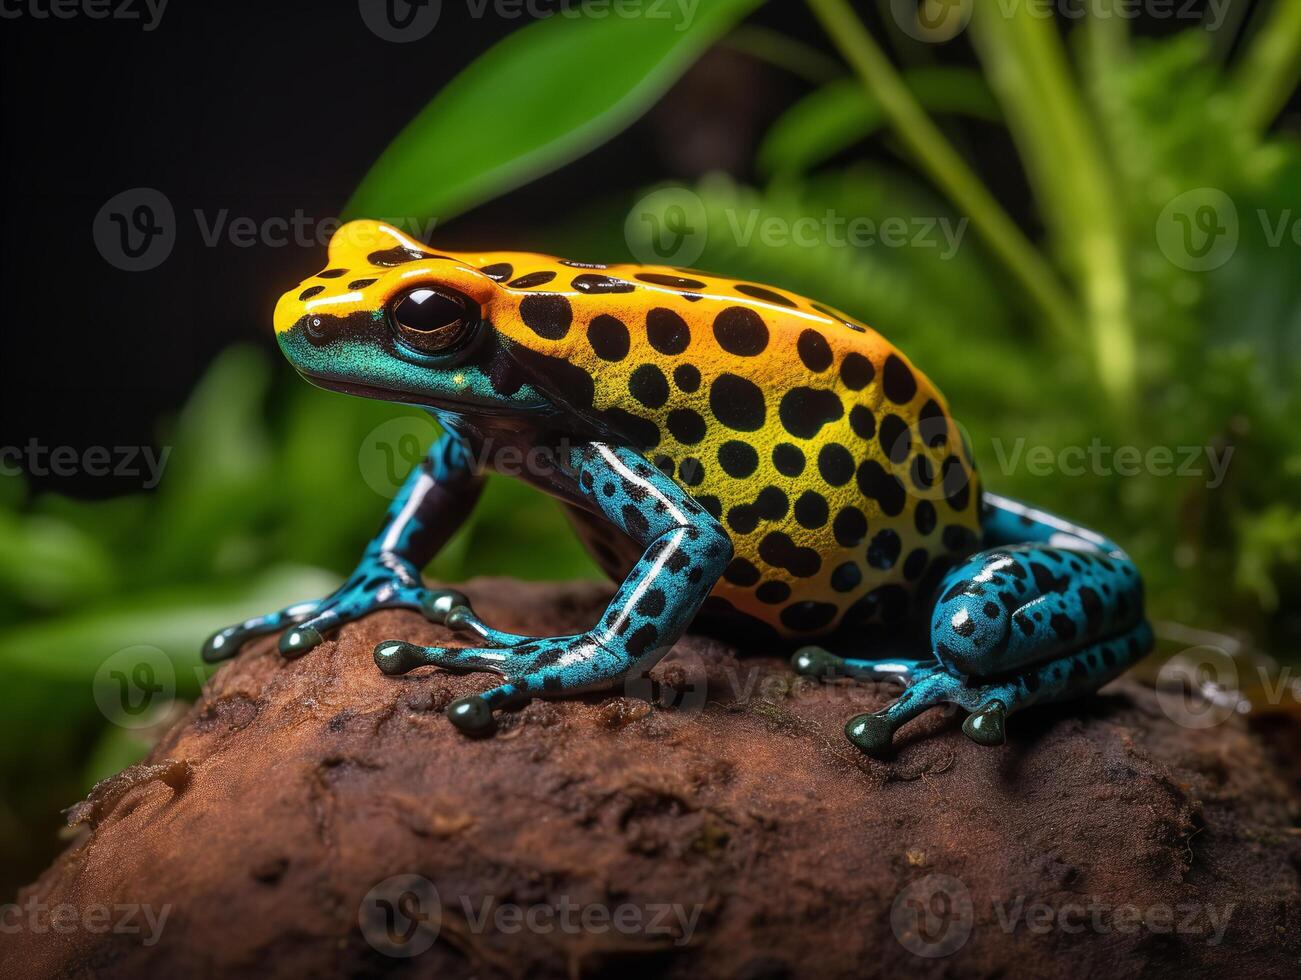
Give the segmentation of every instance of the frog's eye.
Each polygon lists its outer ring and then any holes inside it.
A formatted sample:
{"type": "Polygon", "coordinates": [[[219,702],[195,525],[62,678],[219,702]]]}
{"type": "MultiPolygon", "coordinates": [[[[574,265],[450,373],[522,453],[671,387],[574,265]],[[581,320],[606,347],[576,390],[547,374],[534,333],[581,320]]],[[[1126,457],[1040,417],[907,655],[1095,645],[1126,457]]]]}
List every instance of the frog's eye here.
{"type": "Polygon", "coordinates": [[[390,306],[390,318],[397,338],[405,345],[420,353],[434,355],[447,354],[462,346],[472,333],[478,317],[478,310],[465,296],[442,288],[419,287],[399,296],[390,306]]]}

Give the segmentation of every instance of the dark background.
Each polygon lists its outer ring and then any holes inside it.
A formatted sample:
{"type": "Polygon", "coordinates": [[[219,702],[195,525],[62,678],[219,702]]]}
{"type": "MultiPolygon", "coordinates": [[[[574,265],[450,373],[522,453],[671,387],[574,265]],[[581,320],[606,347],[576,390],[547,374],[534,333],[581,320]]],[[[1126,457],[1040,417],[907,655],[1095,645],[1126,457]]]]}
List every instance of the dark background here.
{"type": "MultiPolygon", "coordinates": [[[[0,21],[2,168],[7,194],[0,311],[5,379],[0,395],[0,445],[22,445],[34,437],[45,446],[147,445],[155,440],[158,415],[176,409],[216,353],[238,340],[272,346],[269,314],[279,293],[319,264],[319,246],[238,246],[225,236],[208,246],[195,208],[210,229],[221,217],[288,220],[300,211],[314,222],[336,215],[376,155],[447,81],[496,41],[528,21],[472,16],[470,5],[447,0],[434,33],[412,45],[385,42],[364,27],[355,0],[203,3],[171,0],[157,28],[146,33],[139,20],[38,19],[29,15],[0,21]],[[169,258],[150,272],[120,272],[97,254],[90,232],[95,215],[113,195],[137,186],[160,189],[174,205],[178,239],[169,258]]],[[[797,80],[731,51],[715,49],[647,117],[581,161],[470,214],[435,236],[445,248],[472,242],[487,247],[528,249],[531,229],[599,189],[606,191],[723,169],[745,178],[760,127],[806,88],[797,80]]],[[[769,5],[750,20],[826,48],[816,25],[802,4],[769,5]]],[[[36,475],[30,486],[89,497],[137,490],[139,481],[36,475]]],[[[1034,226],[1016,168],[979,166],[994,177],[993,190],[1021,222],[1034,226]]],[[[995,163],[1013,159],[1001,131],[976,125],[961,146],[966,154],[995,163]]],[[[932,49],[940,60],[970,59],[969,45],[963,39],[932,49]]],[[[880,23],[876,4],[859,4],[868,24],[880,23]]],[[[1161,22],[1135,24],[1137,33],[1161,32],[1161,22]]],[[[502,106],[500,125],[510,125],[510,106],[502,106]]]]}
{"type": "MultiPolygon", "coordinates": [[[[377,154],[447,81],[490,45],[527,21],[472,17],[467,4],[448,1],[431,36],[412,45],[385,42],[364,27],[355,1],[201,3],[172,0],[155,30],[146,33],[138,21],[1,19],[3,180],[9,190],[3,230],[4,287],[0,294],[4,373],[0,445],[22,445],[32,438],[47,446],[150,445],[159,413],[176,409],[216,353],[239,339],[273,347],[269,315],[280,293],[319,264],[319,246],[206,244],[196,208],[210,229],[225,211],[228,218],[289,219],[300,211],[315,222],[336,215],[377,154]],[[169,258],[150,272],[121,272],[98,255],[90,233],[97,211],[116,193],[135,187],[157,187],[175,207],[178,239],[169,258]]],[[[751,156],[731,135],[750,130],[761,99],[747,79],[761,71],[738,55],[720,54],[730,71],[703,64],[682,85],[705,91],[703,100],[681,97],[575,165],[458,221],[440,241],[447,248],[468,240],[499,248],[529,248],[529,228],[590,193],[592,185],[636,187],[664,177],[686,177],[751,156]],[[665,157],[655,131],[666,125],[680,133],[676,144],[689,150],[665,157]]],[[[110,479],[33,477],[31,486],[99,497],[139,488],[110,479]]],[[[785,16],[758,19],[816,39],[816,28],[805,10],[791,5],[785,16]]],[[[798,87],[774,72],[761,74],[769,106],[793,98],[798,87]]],[[[510,106],[502,106],[501,125],[509,125],[510,106]]]]}

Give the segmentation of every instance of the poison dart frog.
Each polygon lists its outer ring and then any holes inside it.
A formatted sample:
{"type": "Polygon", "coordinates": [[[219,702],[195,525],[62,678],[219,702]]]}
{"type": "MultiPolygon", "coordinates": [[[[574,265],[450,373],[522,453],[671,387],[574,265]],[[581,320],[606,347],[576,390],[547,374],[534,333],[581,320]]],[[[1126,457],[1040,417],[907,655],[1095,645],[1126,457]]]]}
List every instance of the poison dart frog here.
{"type": "Polygon", "coordinates": [[[334,594],[221,630],[204,645],[205,660],[223,660],[252,637],[283,631],[278,648],[288,657],[309,652],[329,631],[379,608],[409,607],[471,639],[468,647],[424,647],[393,639],[374,649],[377,667],[393,676],[426,665],[501,675],[500,685],[450,704],[448,718],[466,734],[489,734],[496,710],[532,699],[606,688],[644,674],[691,625],[761,633],[794,649],[793,666],[804,674],[901,679],[907,686],[887,708],[849,719],[846,736],[868,754],[889,750],[896,728],[931,706],[949,701],[968,711],[962,730],[980,744],[1002,743],[1006,716],[1029,705],[1080,696],[1121,673],[1153,646],[1136,567],[1116,544],[1090,529],[982,490],[969,450],[939,391],[897,348],[856,319],[781,289],[670,267],[574,262],[528,252],[436,252],[380,221],[344,225],[330,241],[328,267],[281,297],[273,318],[279,346],[304,379],[326,389],[422,407],[444,431],[401,488],[353,575],[334,594]],[[518,476],[559,499],[596,562],[619,586],[600,620],[579,635],[532,638],[485,625],[459,591],[426,589],[419,572],[470,513],[493,461],[507,452],[556,464],[527,466],[518,476]],[[818,637],[847,655],[808,644],[818,637]]]}

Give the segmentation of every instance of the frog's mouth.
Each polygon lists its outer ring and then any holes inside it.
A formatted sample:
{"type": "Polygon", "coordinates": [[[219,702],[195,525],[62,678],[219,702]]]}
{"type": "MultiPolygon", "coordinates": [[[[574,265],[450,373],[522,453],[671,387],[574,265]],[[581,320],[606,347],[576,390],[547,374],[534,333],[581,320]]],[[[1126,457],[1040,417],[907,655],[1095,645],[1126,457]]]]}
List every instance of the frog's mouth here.
{"type": "Polygon", "coordinates": [[[367,399],[421,408],[434,409],[450,414],[459,415],[494,416],[517,415],[531,410],[541,412],[549,410],[545,402],[536,406],[500,405],[485,401],[471,400],[462,396],[442,398],[435,395],[420,394],[324,376],[296,366],[295,371],[309,383],[321,389],[367,399]]]}

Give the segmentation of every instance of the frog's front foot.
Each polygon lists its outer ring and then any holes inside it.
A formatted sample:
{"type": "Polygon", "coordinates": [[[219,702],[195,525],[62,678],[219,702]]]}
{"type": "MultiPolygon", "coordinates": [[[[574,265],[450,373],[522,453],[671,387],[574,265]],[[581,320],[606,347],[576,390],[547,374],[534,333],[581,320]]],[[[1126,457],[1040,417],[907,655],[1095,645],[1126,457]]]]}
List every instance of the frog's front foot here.
{"type": "Polygon", "coordinates": [[[476,648],[423,647],[400,641],[381,642],[374,651],[375,662],[385,674],[400,675],[422,666],[434,665],[456,673],[489,672],[503,676],[504,683],[487,691],[454,701],[447,709],[447,716],[460,731],[473,735],[489,734],[496,728],[492,711],[536,697],[562,696],[601,688],[626,675],[645,651],[628,649],[625,643],[606,634],[599,637],[594,633],[548,638],[519,637],[487,629],[476,622],[473,631],[498,644],[494,647],[476,648]]]}
{"type": "Polygon", "coordinates": [[[328,632],[378,609],[389,608],[410,608],[420,610],[430,621],[458,628],[472,629],[477,620],[470,608],[468,598],[454,590],[432,590],[425,587],[414,565],[391,554],[366,557],[346,583],[328,597],[296,604],[274,613],[244,621],[214,633],[203,646],[202,657],[206,662],[216,662],[234,656],[246,641],[283,631],[279,643],[279,651],[287,657],[301,656],[322,643],[328,632]]]}

